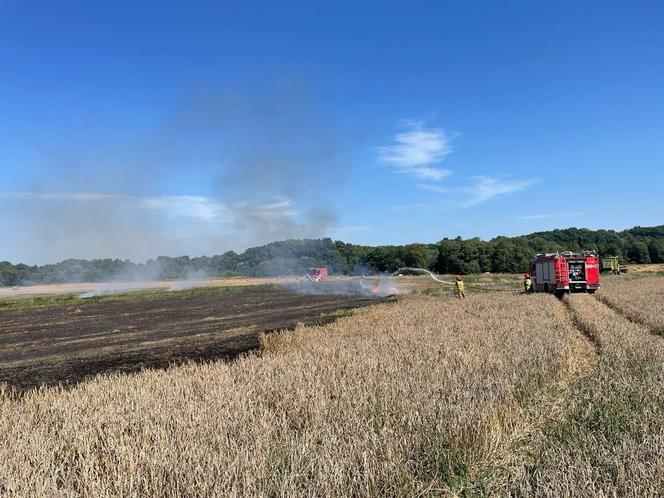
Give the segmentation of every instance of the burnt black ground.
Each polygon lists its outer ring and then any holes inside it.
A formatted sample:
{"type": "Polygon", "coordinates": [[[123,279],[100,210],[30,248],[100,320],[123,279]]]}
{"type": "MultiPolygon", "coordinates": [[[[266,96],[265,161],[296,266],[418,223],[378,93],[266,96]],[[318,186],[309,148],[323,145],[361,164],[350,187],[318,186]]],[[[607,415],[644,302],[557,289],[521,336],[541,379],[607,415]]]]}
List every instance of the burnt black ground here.
{"type": "Polygon", "coordinates": [[[232,357],[258,347],[258,337],[261,332],[293,327],[297,322],[318,323],[334,312],[363,306],[377,300],[366,297],[330,295],[307,295],[281,290],[256,287],[236,292],[226,292],[222,289],[205,292],[165,295],[147,299],[109,301],[81,306],[55,306],[44,308],[0,312],[0,381],[20,391],[43,385],[74,384],[99,373],[116,371],[131,372],[146,368],[161,368],[188,360],[201,361],[232,357]]]}

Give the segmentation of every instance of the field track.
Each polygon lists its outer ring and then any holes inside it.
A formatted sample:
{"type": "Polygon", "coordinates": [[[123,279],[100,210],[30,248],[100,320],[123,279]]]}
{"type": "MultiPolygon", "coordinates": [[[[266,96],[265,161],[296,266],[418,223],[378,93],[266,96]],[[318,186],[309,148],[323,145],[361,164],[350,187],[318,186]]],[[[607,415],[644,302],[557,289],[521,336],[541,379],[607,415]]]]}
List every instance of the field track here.
{"type": "Polygon", "coordinates": [[[236,291],[213,290],[182,295],[176,294],[147,299],[109,301],[77,307],[61,305],[38,309],[4,311],[0,316],[0,381],[19,389],[25,389],[43,384],[74,383],[98,373],[112,371],[134,371],[144,367],[163,367],[175,362],[230,357],[257,347],[259,332],[292,327],[298,322],[316,323],[331,313],[368,304],[376,299],[347,296],[321,295],[305,295],[279,290],[252,287],[236,291]]]}

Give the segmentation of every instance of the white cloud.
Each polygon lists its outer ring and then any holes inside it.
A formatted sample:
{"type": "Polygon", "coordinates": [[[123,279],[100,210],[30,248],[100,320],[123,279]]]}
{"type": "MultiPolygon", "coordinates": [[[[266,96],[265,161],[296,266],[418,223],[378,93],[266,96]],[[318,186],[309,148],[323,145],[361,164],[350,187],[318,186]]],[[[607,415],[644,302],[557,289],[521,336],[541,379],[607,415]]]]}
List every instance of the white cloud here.
{"type": "Polygon", "coordinates": [[[466,194],[467,198],[463,203],[464,207],[472,207],[486,202],[497,197],[504,197],[523,190],[535,184],[535,180],[520,180],[504,179],[487,176],[476,176],[470,178],[474,183],[469,187],[463,187],[461,190],[466,194]]]}
{"type": "Polygon", "coordinates": [[[447,187],[438,185],[424,184],[419,184],[419,188],[440,194],[449,194],[455,197],[462,197],[458,201],[462,207],[472,207],[489,201],[495,198],[507,196],[517,192],[522,191],[536,183],[535,179],[521,180],[516,180],[492,177],[490,176],[475,176],[469,178],[471,184],[467,186],[455,187],[447,187]]]}
{"type": "Polygon", "coordinates": [[[427,127],[423,121],[405,121],[408,130],[394,136],[394,144],[378,148],[378,162],[394,167],[398,172],[407,174],[417,179],[419,188],[440,194],[447,194],[447,200],[465,208],[479,205],[499,197],[504,197],[526,189],[537,182],[532,179],[522,180],[482,175],[468,178],[471,184],[456,186],[440,185],[439,181],[452,174],[451,170],[438,167],[453,150],[450,137],[442,129],[427,127]]]}
{"type": "Polygon", "coordinates": [[[416,167],[406,171],[411,174],[415,177],[420,180],[426,180],[439,181],[453,173],[450,170],[431,167],[416,167]]]}
{"type": "Polygon", "coordinates": [[[292,199],[285,197],[281,197],[276,199],[272,202],[267,204],[259,204],[258,209],[265,212],[284,212],[288,214],[296,214],[293,210],[293,203],[292,199]]]}
{"type": "Polygon", "coordinates": [[[435,128],[427,128],[420,122],[407,123],[411,130],[397,134],[392,145],[378,147],[378,160],[382,163],[392,166],[399,172],[411,175],[420,180],[438,181],[450,175],[451,171],[434,166],[444,160],[446,156],[452,152],[451,141],[443,130],[435,128]]]}
{"type": "Polygon", "coordinates": [[[243,218],[251,217],[252,218],[258,218],[264,221],[268,221],[279,220],[287,218],[293,218],[299,214],[295,207],[292,199],[285,197],[279,197],[268,203],[260,203],[238,202],[233,204],[231,208],[235,214],[243,218]]]}
{"type": "Polygon", "coordinates": [[[208,197],[183,195],[179,196],[141,197],[118,194],[105,194],[93,192],[42,193],[38,192],[12,192],[8,193],[0,193],[0,198],[22,200],[83,203],[111,202],[126,205],[136,206],[140,208],[158,212],[165,216],[189,218],[201,221],[224,221],[228,208],[223,204],[208,197]]]}
{"type": "Polygon", "coordinates": [[[222,204],[207,197],[199,196],[163,196],[161,197],[156,197],[138,198],[139,206],[146,208],[159,211],[166,215],[178,217],[193,218],[205,221],[220,221],[220,219],[227,215],[228,208],[222,204]]]}

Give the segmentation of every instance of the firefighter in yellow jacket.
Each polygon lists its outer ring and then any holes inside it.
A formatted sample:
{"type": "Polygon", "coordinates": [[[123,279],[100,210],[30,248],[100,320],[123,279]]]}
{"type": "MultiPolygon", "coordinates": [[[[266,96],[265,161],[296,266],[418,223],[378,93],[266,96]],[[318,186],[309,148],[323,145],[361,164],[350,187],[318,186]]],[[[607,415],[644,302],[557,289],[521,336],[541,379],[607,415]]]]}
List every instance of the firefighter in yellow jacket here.
{"type": "Polygon", "coordinates": [[[532,281],[529,274],[527,273],[525,274],[524,275],[524,292],[527,293],[532,291],[533,290],[532,285],[532,281]]]}
{"type": "Polygon", "coordinates": [[[457,297],[460,298],[465,298],[464,285],[464,283],[461,276],[457,274],[456,278],[455,285],[457,293],[457,297]]]}

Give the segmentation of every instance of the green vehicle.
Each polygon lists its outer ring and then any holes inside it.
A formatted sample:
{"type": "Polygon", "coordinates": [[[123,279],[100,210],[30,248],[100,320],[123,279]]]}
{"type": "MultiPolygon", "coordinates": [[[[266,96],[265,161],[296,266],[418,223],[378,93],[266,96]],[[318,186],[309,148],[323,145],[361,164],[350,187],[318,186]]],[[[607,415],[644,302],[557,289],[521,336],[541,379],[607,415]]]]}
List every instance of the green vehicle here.
{"type": "Polygon", "coordinates": [[[620,264],[619,257],[613,256],[608,256],[601,259],[601,271],[606,272],[610,271],[614,274],[619,275],[627,271],[626,265],[620,264]]]}

